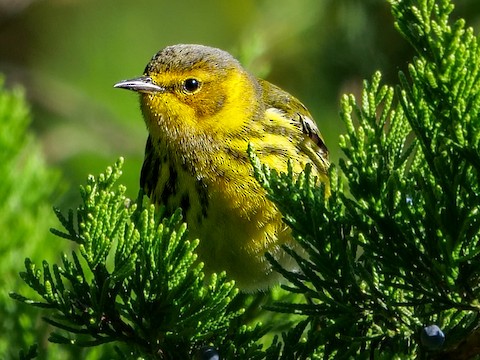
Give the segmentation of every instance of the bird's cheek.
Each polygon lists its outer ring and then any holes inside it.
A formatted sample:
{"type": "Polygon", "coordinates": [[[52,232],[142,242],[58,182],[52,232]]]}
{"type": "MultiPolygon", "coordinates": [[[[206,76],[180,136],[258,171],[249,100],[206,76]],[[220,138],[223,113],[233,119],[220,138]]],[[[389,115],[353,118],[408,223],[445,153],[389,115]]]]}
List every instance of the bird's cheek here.
{"type": "Polygon", "coordinates": [[[150,130],[154,130],[157,127],[161,126],[165,119],[164,111],[159,107],[157,102],[151,100],[151,96],[144,96],[141,102],[141,109],[147,126],[150,130]]]}

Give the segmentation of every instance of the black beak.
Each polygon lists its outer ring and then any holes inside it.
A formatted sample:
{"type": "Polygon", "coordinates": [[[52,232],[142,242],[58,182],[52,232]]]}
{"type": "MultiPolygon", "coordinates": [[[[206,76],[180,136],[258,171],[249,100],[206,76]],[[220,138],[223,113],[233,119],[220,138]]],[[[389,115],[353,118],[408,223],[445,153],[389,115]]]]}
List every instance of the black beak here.
{"type": "Polygon", "coordinates": [[[138,92],[145,93],[149,93],[164,92],[165,90],[164,88],[155,84],[151,78],[147,76],[142,76],[127,80],[123,80],[119,82],[114,85],[115,88],[121,88],[138,92]]]}

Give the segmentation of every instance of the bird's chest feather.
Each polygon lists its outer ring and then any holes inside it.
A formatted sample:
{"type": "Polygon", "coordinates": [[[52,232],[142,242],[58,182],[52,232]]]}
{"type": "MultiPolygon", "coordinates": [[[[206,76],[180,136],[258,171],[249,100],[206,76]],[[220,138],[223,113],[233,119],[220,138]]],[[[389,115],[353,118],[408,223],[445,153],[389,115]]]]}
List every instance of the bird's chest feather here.
{"type": "Polygon", "coordinates": [[[251,251],[258,251],[265,247],[265,243],[272,241],[278,226],[283,226],[280,216],[275,206],[266,198],[265,193],[253,176],[252,165],[247,161],[235,162],[226,159],[226,155],[217,155],[215,164],[185,163],[180,156],[173,159],[157,150],[155,156],[146,155],[143,173],[144,179],[157,179],[157,182],[144,180],[144,187],[154,203],[160,203],[166,206],[168,212],[172,212],[181,206],[192,235],[201,238],[225,238],[227,243],[240,242],[242,246],[259,249],[251,251]]]}

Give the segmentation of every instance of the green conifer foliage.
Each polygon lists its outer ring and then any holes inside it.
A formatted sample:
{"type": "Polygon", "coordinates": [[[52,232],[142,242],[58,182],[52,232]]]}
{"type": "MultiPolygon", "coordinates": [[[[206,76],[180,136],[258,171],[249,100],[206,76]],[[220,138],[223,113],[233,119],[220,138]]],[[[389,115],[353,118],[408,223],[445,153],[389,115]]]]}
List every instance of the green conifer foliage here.
{"type": "Polygon", "coordinates": [[[126,357],[135,356],[164,359],[190,358],[203,348],[215,344],[218,350],[232,358],[256,358],[260,348],[255,342],[263,333],[260,328],[240,327],[230,327],[230,323],[241,315],[243,310],[226,309],[237,293],[233,282],[227,282],[225,274],[214,275],[205,282],[202,270],[203,264],[196,261],[197,257],[194,252],[199,240],[189,241],[186,236],[186,224],[182,224],[180,211],[167,218],[162,218],[162,211],[156,211],[153,205],[143,205],[143,195],[134,203],[125,197],[125,186],[115,184],[121,173],[122,158],[115,166],[97,177],[89,176],[86,185],[81,187],[82,204],[76,212],[70,211],[67,216],[56,213],[65,230],[51,229],[54,234],[79,244],[79,250],[71,252],[71,256],[63,255],[61,265],[50,265],[44,261],[40,270],[28,257],[25,262],[26,271],[21,274],[24,281],[42,297],[42,301],[34,301],[17,294],[11,294],[14,299],[54,311],[44,320],[65,332],[55,331],[48,338],[52,342],[86,347],[114,342],[119,345],[117,349],[119,354],[126,357]]]}
{"type": "Polygon", "coordinates": [[[271,309],[283,312],[296,312],[306,315],[310,323],[309,339],[322,357],[333,358],[444,358],[467,359],[480,353],[479,312],[480,283],[479,158],[480,121],[478,40],[462,19],[452,22],[449,17],[454,6],[448,1],[391,1],[397,28],[417,51],[417,56],[409,66],[407,74],[400,73],[399,84],[395,88],[381,84],[380,72],[365,83],[361,100],[351,95],[343,97],[341,107],[347,131],[339,141],[345,156],[331,170],[331,196],[325,200],[323,189],[317,187],[308,170],[297,180],[290,174],[277,174],[256,163],[256,175],[279,205],[309,257],[304,258],[287,249],[297,261],[302,271],[298,274],[283,272],[293,285],[290,291],[304,294],[306,302],[297,304],[277,304],[271,309]]]}
{"type": "Polygon", "coordinates": [[[269,327],[242,325],[242,299],[224,273],[205,280],[195,254],[196,241],[189,240],[179,212],[166,218],[140,195],[135,203],[125,197],[125,187],[115,184],[120,175],[122,160],[99,177],[90,177],[81,191],[82,205],[65,216],[56,212],[64,228],[53,233],[78,244],[78,250],[63,256],[61,265],[44,263],[40,270],[28,258],[22,278],[43,300],[31,299],[18,294],[10,295],[17,300],[47,309],[47,322],[57,328],[50,338],[53,342],[86,346],[115,342],[120,357],[137,356],[162,359],[214,358],[217,354],[226,359],[469,359],[480,356],[480,222],[479,218],[480,194],[480,88],[478,39],[462,19],[452,21],[453,4],[446,0],[390,0],[397,30],[411,43],[417,54],[395,86],[384,85],[379,71],[364,83],[361,99],[346,94],[341,100],[341,117],[347,128],[339,142],[344,156],[330,170],[330,196],[326,197],[324,187],[318,186],[308,166],[298,177],[292,173],[279,174],[260,164],[253,148],[248,150],[256,177],[279,207],[304,251],[300,255],[290,248],[284,250],[298,262],[299,272],[283,270],[270,255],[270,260],[289,282],[283,288],[294,295],[292,301],[279,301],[267,308],[296,320],[293,326],[267,342],[263,336],[269,327]]]}
{"type": "Polygon", "coordinates": [[[28,129],[31,119],[29,108],[20,89],[6,90],[0,75],[0,227],[1,231],[0,246],[0,289],[5,290],[0,293],[0,358],[7,358],[18,354],[19,349],[13,346],[27,347],[34,342],[42,342],[46,324],[38,326],[39,320],[39,313],[11,300],[7,291],[23,291],[28,289],[17,275],[26,253],[33,258],[44,256],[55,258],[64,242],[50,241],[48,248],[42,245],[47,241],[48,229],[55,221],[50,209],[53,191],[58,187],[58,174],[47,168],[38,145],[28,129]]]}

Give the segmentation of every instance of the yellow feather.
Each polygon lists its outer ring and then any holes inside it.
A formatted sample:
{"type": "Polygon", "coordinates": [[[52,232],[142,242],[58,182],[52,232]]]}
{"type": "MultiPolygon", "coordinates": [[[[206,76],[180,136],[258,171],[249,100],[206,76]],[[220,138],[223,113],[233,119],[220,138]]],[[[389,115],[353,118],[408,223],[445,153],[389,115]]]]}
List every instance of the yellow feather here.
{"type": "Polygon", "coordinates": [[[313,163],[313,173],[328,186],[328,152],[321,135],[306,108],[294,97],[268,82],[254,78],[229,54],[221,50],[199,45],[175,45],[164,49],[155,55],[142,77],[122,82],[115,86],[140,92],[142,108],[149,134],[141,179],[141,184],[154,202],[165,204],[170,212],[182,206],[192,236],[200,238],[198,252],[207,272],[227,271],[241,289],[248,291],[264,289],[279,281],[280,276],[274,273],[264,256],[267,251],[273,254],[284,266],[293,268],[291,261],[280,249],[282,244],[294,244],[290,229],[283,223],[281,214],[273,203],[267,199],[265,192],[253,177],[253,168],[247,157],[247,147],[251,143],[262,162],[279,171],[286,171],[288,160],[292,163],[294,172],[301,172],[307,163],[313,163]]]}

